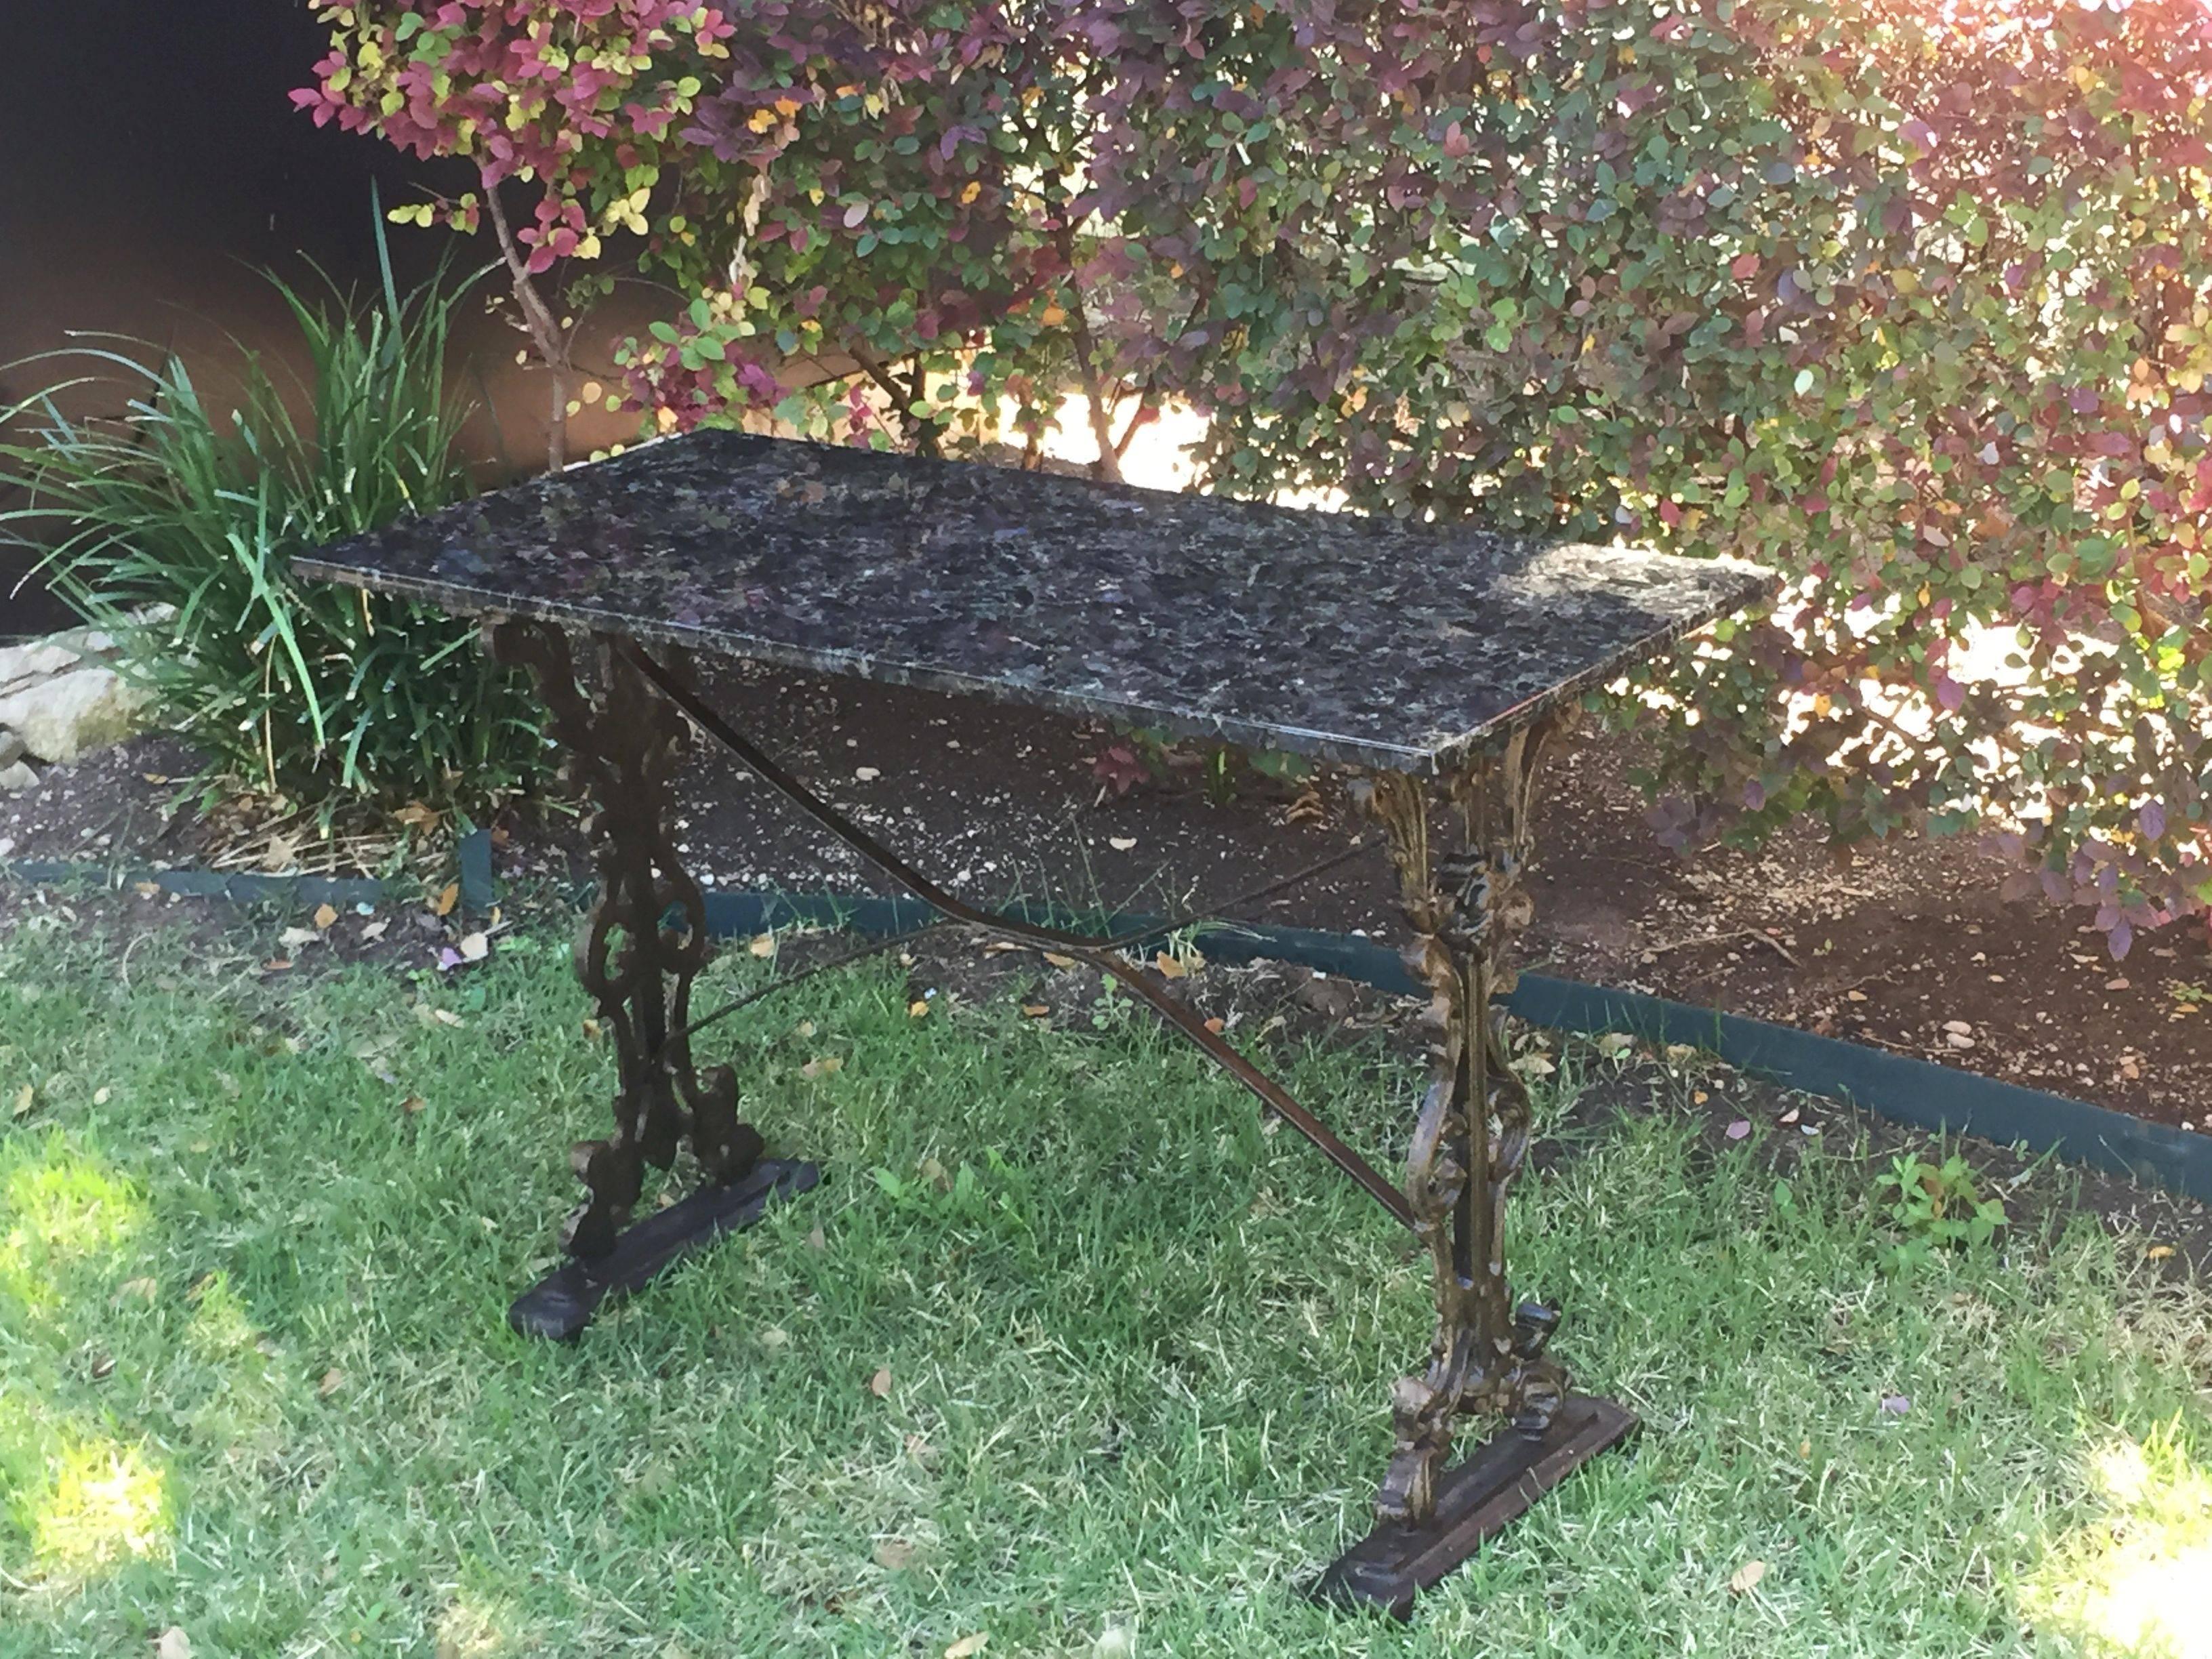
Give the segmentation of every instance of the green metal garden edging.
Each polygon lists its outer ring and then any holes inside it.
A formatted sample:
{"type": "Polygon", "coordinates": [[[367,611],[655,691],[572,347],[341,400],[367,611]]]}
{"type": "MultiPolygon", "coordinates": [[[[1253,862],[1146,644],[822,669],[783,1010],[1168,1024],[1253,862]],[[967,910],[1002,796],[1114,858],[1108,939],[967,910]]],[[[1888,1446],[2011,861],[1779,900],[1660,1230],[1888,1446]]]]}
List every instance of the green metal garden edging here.
{"type": "Polygon", "coordinates": [[[0,880],[35,886],[83,883],[106,887],[126,884],[149,884],[178,896],[228,900],[234,902],[313,905],[329,903],[340,908],[377,903],[389,897],[386,884],[374,878],[210,872],[182,867],[127,869],[88,862],[23,860],[0,865],[0,880]]]}
{"type": "MultiPolygon", "coordinates": [[[[1524,971],[1509,1002],[1514,1014],[1534,1025],[1585,1034],[1626,1033],[1650,1043],[1693,1045],[1733,1066],[1802,1092],[1844,1100],[1875,1115],[1933,1133],[1965,1133],[2119,1173],[2212,1205],[2212,1136],[2166,1127],[2077,1100],[1790,1027],[1640,994],[1524,971]]],[[[54,860],[0,865],[0,878],[40,885],[73,881],[146,880],[177,895],[279,904],[370,905],[402,896],[375,879],[149,869],[123,878],[111,866],[54,860]]],[[[921,900],[853,896],[721,891],[706,895],[707,928],[715,937],[752,934],[784,926],[836,926],[876,936],[915,929],[935,914],[921,900]]],[[[1399,994],[1416,990],[1397,953],[1364,937],[1283,927],[1214,923],[1202,927],[1205,953],[1221,961],[1283,960],[1399,994]]],[[[480,832],[459,844],[460,904],[471,912],[487,910],[496,899],[489,836],[480,832]]],[[[1121,933],[1146,926],[1153,917],[1081,917],[1104,933],[1121,933]]],[[[1066,910],[1016,907],[1013,914],[1066,924],[1066,910]]]]}
{"type": "MultiPolygon", "coordinates": [[[[1508,1004],[1517,1017],[1534,1025],[1584,1034],[1626,1033],[1649,1043],[1692,1045],[1736,1067],[1799,1091],[1843,1100],[1881,1117],[1936,1133],[1966,1133],[2124,1175],[2212,1204],[2212,1137],[2152,1123],[2091,1103],[1783,1025],[1629,991],[1523,971],[1508,1004]]],[[[1364,937],[1273,926],[1208,923],[1201,931],[1203,952],[1215,960],[1284,960],[1395,993],[1417,991],[1398,953],[1364,937]]],[[[876,935],[912,930],[930,920],[930,908],[916,900],[813,895],[714,893],[707,900],[708,929],[717,936],[755,933],[782,925],[836,925],[876,935]]],[[[1119,915],[1091,919],[1103,933],[1133,931],[1152,918],[1119,915]]]]}

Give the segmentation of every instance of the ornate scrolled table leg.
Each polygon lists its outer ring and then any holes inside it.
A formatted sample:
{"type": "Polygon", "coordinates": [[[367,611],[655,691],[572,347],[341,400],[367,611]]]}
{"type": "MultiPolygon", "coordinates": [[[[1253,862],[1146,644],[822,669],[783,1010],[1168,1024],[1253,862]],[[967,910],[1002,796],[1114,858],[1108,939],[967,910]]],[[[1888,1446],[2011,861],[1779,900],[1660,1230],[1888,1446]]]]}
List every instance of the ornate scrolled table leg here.
{"type": "Polygon", "coordinates": [[[1457,846],[1442,857],[1432,854],[1432,787],[1406,774],[1382,773],[1359,787],[1360,803],[1386,830],[1413,940],[1405,957],[1412,977],[1430,993],[1424,1018],[1432,1069],[1411,1137],[1405,1191],[1415,1233],[1430,1256],[1437,1324],[1425,1372],[1400,1378],[1393,1389],[1394,1452],[1375,1501],[1376,1530],[1331,1566],[1320,1588],[1325,1595],[1375,1604],[1405,1617],[1416,1591],[1435,1582],[1561,1479],[1633,1430],[1634,1417],[1612,1401],[1569,1395],[1567,1372],[1547,1349],[1560,1314],[1552,1304],[1512,1302],[1505,1266],[1504,1200],[1525,1158],[1532,1121],[1529,1095],[1508,1061],[1500,999],[1514,988],[1510,946],[1532,909],[1523,886],[1534,764],[1546,733],[1542,726],[1520,730],[1496,751],[1474,757],[1442,781],[1445,805],[1461,829],[1457,846]],[[1504,1416],[1510,1427],[1447,1470],[1454,1427],[1462,1415],[1504,1416]]]}
{"type": "Polygon", "coordinates": [[[757,1218],[770,1198],[813,1186],[819,1175],[812,1164],[764,1158],[762,1136],[738,1116],[738,1084],[729,1066],[696,1067],[687,1033],[691,986],[708,954],[702,890],[683,866],[668,827],[672,780],[688,735],[684,714],[643,679],[627,654],[606,638],[595,641],[597,696],[580,686],[568,637],[557,626],[506,620],[486,629],[495,657],[531,669],[572,777],[597,804],[588,830],[599,890],[574,945],[574,968],[612,1042],[619,1074],[611,1134],[574,1146],[570,1161],[587,1194],[562,1230],[570,1262],[518,1298],[508,1315],[518,1331],[565,1340],[577,1335],[607,1295],[634,1290],[677,1259],[757,1218]],[[696,1193],[641,1222],[632,1222],[647,1166],[666,1170],[688,1145],[704,1177],[696,1193]]]}

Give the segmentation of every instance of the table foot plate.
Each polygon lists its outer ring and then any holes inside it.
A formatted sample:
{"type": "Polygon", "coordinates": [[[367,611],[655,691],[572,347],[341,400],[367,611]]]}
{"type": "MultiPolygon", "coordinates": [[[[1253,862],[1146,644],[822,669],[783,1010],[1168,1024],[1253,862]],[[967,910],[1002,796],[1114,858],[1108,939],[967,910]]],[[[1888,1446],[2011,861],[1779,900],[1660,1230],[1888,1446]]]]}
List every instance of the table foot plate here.
{"type": "Polygon", "coordinates": [[[508,1323],[523,1335],[566,1341],[578,1338],[604,1300],[633,1293],[678,1260],[758,1220],[770,1201],[800,1194],[817,1185],[821,1172],[813,1162],[762,1158],[744,1176],[727,1185],[705,1188],[625,1230],[607,1255],[590,1261],[570,1261],[518,1297],[508,1309],[508,1323]]]}
{"type": "Polygon", "coordinates": [[[1571,1394],[1543,1438],[1532,1442],[1503,1427],[1462,1462],[1437,1477],[1435,1515],[1419,1528],[1379,1527],[1333,1563],[1314,1589],[1316,1600],[1382,1609],[1401,1620],[1409,1618],[1415,1595],[1437,1582],[1584,1463],[1624,1440],[1638,1425],[1633,1413],[1607,1399],[1571,1394]]]}

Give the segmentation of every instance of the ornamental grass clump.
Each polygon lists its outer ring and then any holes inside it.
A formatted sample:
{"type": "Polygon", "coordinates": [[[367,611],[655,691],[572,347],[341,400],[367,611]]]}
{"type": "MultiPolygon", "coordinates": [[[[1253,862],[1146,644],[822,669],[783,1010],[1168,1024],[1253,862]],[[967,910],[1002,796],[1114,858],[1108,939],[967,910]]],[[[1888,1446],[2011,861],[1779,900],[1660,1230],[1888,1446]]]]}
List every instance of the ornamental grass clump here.
{"type": "Polygon", "coordinates": [[[70,376],[4,414],[22,433],[0,447],[0,481],[23,492],[0,526],[16,542],[40,549],[55,589],[122,646],[122,670],[145,690],[159,718],[198,747],[214,774],[327,812],[345,801],[471,800],[514,785],[540,747],[520,682],[475,649],[471,625],[429,610],[293,578],[295,554],[473,493],[458,440],[466,410],[448,387],[445,363],[452,314],[470,284],[439,278],[402,295],[386,266],[377,301],[357,307],[336,290],[313,298],[271,276],[297,330],[301,369],[296,378],[248,351],[229,406],[210,404],[183,362],[129,340],[94,338],[51,356],[70,376]],[[63,392],[121,378],[131,395],[120,417],[81,418],[62,412],[63,392]]]}

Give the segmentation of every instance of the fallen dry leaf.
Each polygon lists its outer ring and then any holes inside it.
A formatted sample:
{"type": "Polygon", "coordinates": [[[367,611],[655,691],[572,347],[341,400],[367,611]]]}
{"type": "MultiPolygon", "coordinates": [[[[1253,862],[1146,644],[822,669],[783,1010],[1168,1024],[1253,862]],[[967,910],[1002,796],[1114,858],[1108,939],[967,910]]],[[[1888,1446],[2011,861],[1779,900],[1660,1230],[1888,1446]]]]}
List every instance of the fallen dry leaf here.
{"type": "Polygon", "coordinates": [[[1204,1022],[1205,1027],[1208,1031],[1217,1036],[1222,1034],[1225,1028],[1225,1022],[1221,1017],[1211,1017],[1204,1022]]]}
{"type": "Polygon", "coordinates": [[[156,1640],[155,1645],[155,1659],[191,1659],[192,1647],[187,1634],[179,1626],[173,1626],[164,1630],[156,1640]]]}
{"type": "Polygon", "coordinates": [[[1044,959],[1049,966],[1062,969],[1072,969],[1078,965],[1074,957],[1050,951],[1042,952],[1044,959]]]}
{"type": "Polygon", "coordinates": [[[381,939],[388,928],[389,921],[386,919],[379,919],[364,925],[361,930],[362,938],[366,941],[374,941],[381,939]]]}
{"type": "Polygon", "coordinates": [[[807,1247],[815,1251],[826,1250],[826,1235],[823,1225],[817,1222],[811,1229],[805,1241],[807,1247]]]}
{"type": "Polygon", "coordinates": [[[1620,1032],[1608,1032],[1599,1036],[1596,1041],[1596,1046],[1600,1053],[1609,1057],[1616,1057],[1627,1052],[1634,1047],[1635,1039],[1631,1034],[1620,1032]]]}
{"type": "Polygon", "coordinates": [[[102,1106],[107,1103],[112,1096],[112,1090],[104,1085],[94,1090],[92,1098],[92,1103],[95,1106],[102,1106]]]}
{"type": "Polygon", "coordinates": [[[427,1109],[427,1101],[420,1095],[410,1095],[401,1102],[399,1109],[406,1115],[417,1115],[427,1109]]]}
{"type": "Polygon", "coordinates": [[[1114,850],[1125,852],[1134,849],[1139,843],[1136,837],[1109,837],[1109,844],[1114,850]]]}
{"type": "Polygon", "coordinates": [[[488,935],[478,930],[464,936],[458,943],[458,949],[464,960],[471,962],[482,961],[489,955],[489,948],[488,935]]]}
{"type": "Polygon", "coordinates": [[[431,907],[433,914],[441,918],[450,915],[458,904],[460,890],[458,881],[447,884],[437,895],[431,907]]]}
{"type": "Polygon", "coordinates": [[[1048,1006],[1042,1003],[1025,1003],[1021,1006],[1020,1011],[1024,1017],[1034,1019],[1043,1019],[1049,1017],[1050,1012],[1048,1006]]]}
{"type": "Polygon", "coordinates": [[[1710,1098],[1708,1092],[1702,1089],[1693,1090],[1692,1101],[1693,1104],[1702,1105],[1707,1103],[1710,1098]]]}
{"type": "Polygon", "coordinates": [[[289,971],[294,964],[291,959],[280,957],[274,957],[264,961],[262,965],[263,970],[269,973],[289,971]]]}
{"type": "Polygon", "coordinates": [[[438,1022],[451,1027],[461,1027],[465,1022],[460,1015],[450,1010],[441,1008],[432,1010],[432,1017],[438,1022]]]}
{"type": "Polygon", "coordinates": [[[972,1659],[984,1649],[988,1642],[988,1633],[977,1632],[955,1641],[945,1650],[945,1659],[972,1659]]]}
{"type": "Polygon", "coordinates": [[[835,1073],[842,1069],[842,1057],[830,1055],[817,1057],[806,1062],[800,1067],[801,1074],[810,1079],[835,1073]]]}
{"type": "Polygon", "coordinates": [[[2157,1244],[2148,1248],[2145,1252],[2148,1261],[2161,1261],[2172,1257],[2175,1253],[2175,1248],[2168,1244],[2157,1244]]]}
{"type": "Polygon", "coordinates": [[[125,1281],[118,1286],[116,1299],[119,1300],[125,1297],[134,1297],[150,1304],[156,1299],[158,1290],[157,1283],[152,1277],[140,1277],[125,1281]]]}
{"type": "Polygon", "coordinates": [[[1845,992],[1846,1000],[1853,1002],[1863,1003],[1869,1000],[1866,994],[1855,988],[1845,992]]]}
{"type": "Polygon", "coordinates": [[[326,1370],[319,1382],[317,1391],[319,1397],[328,1399],[343,1387],[346,1379],[343,1372],[336,1366],[326,1370]]]}
{"type": "Polygon", "coordinates": [[[417,799],[410,802],[394,815],[398,823],[411,828],[426,830],[434,828],[441,820],[441,813],[417,799]]]}
{"type": "Polygon", "coordinates": [[[892,1374],[886,1367],[878,1369],[872,1376],[867,1386],[871,1393],[879,1399],[888,1398],[892,1388],[892,1374]]]}
{"type": "Polygon", "coordinates": [[[1766,1572],[1766,1564],[1761,1560],[1754,1559],[1744,1562],[1729,1578],[1728,1587],[1731,1593],[1740,1595],[1747,1594],[1760,1583],[1766,1572]]]}
{"type": "Polygon", "coordinates": [[[141,897],[150,898],[157,896],[161,890],[157,883],[151,881],[141,881],[134,884],[134,890],[141,897]]]}
{"type": "Polygon", "coordinates": [[[12,1107],[12,1115],[19,1118],[28,1115],[33,1109],[34,1099],[33,1086],[27,1084],[21,1086],[15,1095],[12,1107]]]}
{"type": "Polygon", "coordinates": [[[1801,1111],[1799,1108],[1792,1106],[1780,1117],[1779,1121],[1785,1126],[1796,1125],[1800,1120],[1801,1111]]]}
{"type": "Polygon", "coordinates": [[[1187,975],[1188,969],[1184,963],[1169,954],[1164,952],[1156,956],[1154,965],[1163,978],[1172,980],[1181,979],[1187,975]]]}
{"type": "Polygon", "coordinates": [[[280,945],[289,950],[294,950],[319,942],[321,936],[314,928],[296,927],[284,928],[280,934],[280,945]]]}
{"type": "Polygon", "coordinates": [[[336,908],[326,902],[318,907],[313,915],[313,921],[317,929],[325,931],[334,924],[339,916],[336,908]]]}
{"type": "Polygon", "coordinates": [[[907,1009],[911,1018],[920,1018],[924,1017],[930,1012],[931,1003],[927,998],[920,998],[911,1001],[907,1009]]]}
{"type": "Polygon", "coordinates": [[[901,1570],[910,1564],[915,1553],[914,1546],[903,1539],[890,1538],[880,1541],[875,1546],[874,1557],[880,1565],[890,1571],[901,1570]]]}
{"type": "Polygon", "coordinates": [[[2130,981],[2124,975],[2112,978],[2105,982],[2104,988],[2109,991],[2122,991],[2130,988],[2130,981]]]}

